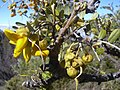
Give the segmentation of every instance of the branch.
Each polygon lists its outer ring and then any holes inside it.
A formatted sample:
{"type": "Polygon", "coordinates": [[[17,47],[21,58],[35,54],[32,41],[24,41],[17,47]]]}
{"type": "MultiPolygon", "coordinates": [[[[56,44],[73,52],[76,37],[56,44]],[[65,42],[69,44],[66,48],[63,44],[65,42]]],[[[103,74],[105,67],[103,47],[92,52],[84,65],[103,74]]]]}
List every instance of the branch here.
{"type": "MultiPolygon", "coordinates": [[[[120,72],[115,72],[117,73],[111,73],[103,75],[102,75],[88,74],[84,73],[78,78],[79,84],[81,83],[94,82],[98,82],[99,85],[100,83],[109,81],[114,80],[118,78],[120,78],[120,72]]],[[[47,81],[49,85],[55,81],[61,78],[57,78],[53,77],[47,81]]],[[[63,78],[63,77],[62,76],[62,78],[63,78]]],[[[66,78],[67,78],[67,77],[66,76],[66,78]]]]}
{"type": "Polygon", "coordinates": [[[79,83],[90,82],[99,82],[97,83],[106,82],[112,80],[114,80],[120,77],[120,72],[115,72],[117,73],[111,73],[103,75],[99,75],[89,74],[83,74],[77,79],[79,79],[79,83]]]}
{"type": "Polygon", "coordinates": [[[57,38],[56,41],[56,43],[59,43],[59,39],[60,40],[62,36],[71,24],[73,22],[70,22],[74,20],[72,20],[76,14],[75,10],[73,10],[73,13],[72,11],[71,15],[66,24],[63,28],[61,28],[57,38]]]}
{"type": "Polygon", "coordinates": [[[104,43],[109,45],[114,48],[115,48],[120,51],[120,48],[116,46],[115,45],[105,41],[100,41],[100,43],[104,43]]]}
{"type": "MultiPolygon", "coordinates": [[[[78,4],[77,7],[74,8],[72,13],[71,14],[71,15],[64,27],[60,29],[58,36],[56,40],[56,43],[59,43],[59,41],[65,33],[66,30],[67,32],[67,30],[71,24],[74,20],[74,18],[77,14],[79,12],[85,10],[83,9],[82,9],[81,5],[78,4]]],[[[86,11],[86,15],[88,13],[94,13],[95,11],[98,7],[100,3],[100,1],[98,0],[92,0],[86,4],[88,5],[86,9],[85,7],[86,11]]]]}

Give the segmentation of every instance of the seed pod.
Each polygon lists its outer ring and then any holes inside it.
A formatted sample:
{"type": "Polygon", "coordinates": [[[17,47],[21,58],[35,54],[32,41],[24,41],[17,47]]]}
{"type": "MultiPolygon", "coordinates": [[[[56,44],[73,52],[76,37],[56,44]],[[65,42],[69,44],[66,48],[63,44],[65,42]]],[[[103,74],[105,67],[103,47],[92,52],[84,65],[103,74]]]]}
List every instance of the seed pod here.
{"type": "Polygon", "coordinates": [[[75,56],[75,54],[70,52],[71,53],[66,53],[64,57],[65,61],[67,61],[72,60],[75,56]]]}
{"type": "Polygon", "coordinates": [[[83,63],[81,58],[79,57],[74,59],[72,59],[80,65],[78,66],[83,66],[84,63],[83,63]]]}
{"type": "Polygon", "coordinates": [[[109,42],[112,43],[117,40],[120,36],[120,30],[119,29],[115,29],[110,35],[108,39],[109,42]]]}
{"type": "Polygon", "coordinates": [[[78,65],[78,63],[74,61],[72,63],[72,67],[76,68],[78,65]]]}
{"type": "Polygon", "coordinates": [[[67,68],[71,67],[71,63],[72,62],[68,61],[66,62],[65,63],[65,68],[67,68]]]}
{"type": "Polygon", "coordinates": [[[93,59],[92,55],[90,54],[86,55],[84,55],[83,54],[82,59],[86,64],[91,62],[93,59]]]}
{"type": "Polygon", "coordinates": [[[11,13],[11,17],[13,17],[17,15],[15,13],[11,13]]]}
{"type": "Polygon", "coordinates": [[[68,76],[72,77],[73,78],[77,76],[79,72],[79,71],[71,66],[70,68],[67,68],[67,72],[68,76]]]}
{"type": "Polygon", "coordinates": [[[22,11],[21,10],[17,10],[17,13],[21,13],[22,11]]]}
{"type": "Polygon", "coordinates": [[[23,7],[24,9],[28,9],[28,5],[24,4],[23,7]]]}
{"type": "Polygon", "coordinates": [[[102,29],[99,34],[98,38],[101,39],[103,39],[106,35],[106,30],[102,29]]]}

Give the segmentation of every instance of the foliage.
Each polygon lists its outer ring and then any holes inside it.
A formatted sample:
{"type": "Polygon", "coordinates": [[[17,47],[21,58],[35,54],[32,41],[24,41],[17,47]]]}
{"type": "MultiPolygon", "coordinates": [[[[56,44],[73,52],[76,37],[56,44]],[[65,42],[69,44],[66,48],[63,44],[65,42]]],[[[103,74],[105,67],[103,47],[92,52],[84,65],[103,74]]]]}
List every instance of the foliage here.
{"type": "MultiPolygon", "coordinates": [[[[67,77],[74,78],[74,79],[76,83],[76,90],[77,90],[78,84],[79,83],[78,79],[82,74],[84,72],[90,72],[90,67],[95,68],[96,72],[100,73],[102,76],[102,74],[106,74],[105,70],[100,68],[101,64],[103,58],[107,52],[107,50],[105,46],[109,46],[118,50],[119,52],[120,48],[117,46],[113,44],[118,40],[119,40],[120,34],[120,28],[116,28],[111,27],[113,22],[110,18],[106,18],[100,17],[98,13],[96,12],[95,11],[99,5],[100,1],[98,0],[92,0],[89,2],[85,1],[73,0],[75,1],[68,0],[64,1],[58,0],[33,0],[27,1],[21,0],[17,2],[13,2],[8,8],[12,11],[11,16],[12,17],[16,15],[16,9],[17,11],[20,15],[24,15],[28,17],[26,13],[31,9],[35,12],[30,15],[30,17],[29,17],[32,20],[25,25],[20,22],[16,22],[16,26],[12,27],[17,29],[14,31],[6,29],[4,32],[10,41],[10,43],[16,46],[14,50],[14,54],[13,55],[16,59],[22,52],[26,63],[22,63],[21,67],[22,66],[25,65],[24,69],[27,74],[29,74],[29,72],[25,70],[30,67],[30,68],[33,66],[29,66],[29,62],[34,62],[33,65],[37,65],[36,60],[31,61],[31,56],[39,56],[40,58],[40,67],[43,67],[39,70],[36,70],[39,74],[36,79],[34,75],[29,75],[31,79],[32,88],[40,87],[43,86],[47,87],[47,79],[49,82],[49,79],[53,77],[58,78],[59,78],[62,73],[65,77],[67,73],[67,77]],[[84,15],[88,13],[92,13],[93,15],[91,19],[86,21],[84,19],[84,15]],[[48,62],[48,67],[47,69],[46,62],[48,62]],[[63,70],[61,74],[59,70],[63,70]]],[[[24,82],[23,81],[23,86],[25,86],[31,88],[27,83],[28,81],[24,82]]],[[[104,65],[104,67],[108,65],[109,69],[113,68],[110,63],[110,67],[109,67],[109,63],[104,65]]],[[[18,72],[18,75],[22,73],[18,72]]],[[[21,72],[24,74],[26,73],[21,72]]]]}
{"type": "MultiPolygon", "coordinates": [[[[44,71],[46,72],[43,72],[41,71],[41,67],[40,67],[42,63],[43,62],[41,62],[39,57],[32,57],[31,61],[28,63],[24,63],[26,62],[21,59],[18,59],[18,64],[17,64],[13,66],[13,70],[15,71],[16,75],[8,81],[6,82],[5,89],[10,90],[16,90],[14,89],[18,90],[22,90],[20,89],[25,90],[30,90],[34,88],[32,87],[27,89],[27,88],[22,86],[22,85],[25,80],[28,81],[26,80],[30,81],[32,79],[31,76],[34,76],[39,77],[39,74],[42,72],[43,75],[42,76],[44,80],[48,79],[52,76],[45,73],[47,72],[48,73],[50,72],[44,71]]],[[[36,87],[37,90],[40,90],[38,89],[40,88],[36,87]]]]}

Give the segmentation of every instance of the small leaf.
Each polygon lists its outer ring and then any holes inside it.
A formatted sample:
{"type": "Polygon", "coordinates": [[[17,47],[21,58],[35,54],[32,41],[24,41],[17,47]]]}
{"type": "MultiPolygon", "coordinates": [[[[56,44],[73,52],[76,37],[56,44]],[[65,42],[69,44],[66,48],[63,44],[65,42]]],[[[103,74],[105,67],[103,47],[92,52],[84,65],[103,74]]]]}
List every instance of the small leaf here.
{"type": "Polygon", "coordinates": [[[39,25],[39,21],[36,19],[35,18],[34,25],[34,26],[38,26],[39,25]]]}
{"type": "Polygon", "coordinates": [[[52,74],[48,71],[46,71],[42,73],[42,78],[46,80],[52,77],[52,74]]]}
{"type": "Polygon", "coordinates": [[[91,18],[91,20],[96,20],[94,19],[98,18],[99,14],[97,12],[93,14],[91,18]]]}
{"type": "Polygon", "coordinates": [[[60,11],[64,9],[62,4],[58,4],[55,10],[57,16],[58,14],[59,16],[60,11]]]}
{"type": "Polygon", "coordinates": [[[59,31],[61,27],[57,24],[58,25],[55,25],[56,30],[59,31]]]}
{"type": "Polygon", "coordinates": [[[51,15],[48,15],[48,18],[46,18],[47,21],[53,23],[53,15],[49,14],[51,15]]]}
{"type": "Polygon", "coordinates": [[[29,30],[30,31],[34,31],[34,29],[33,28],[29,22],[27,22],[27,26],[29,30]]]}
{"type": "Polygon", "coordinates": [[[61,10],[59,14],[59,18],[63,18],[64,14],[64,10],[61,10]]]}
{"type": "Polygon", "coordinates": [[[12,26],[13,29],[18,29],[18,27],[16,26],[12,26]]]}
{"type": "Polygon", "coordinates": [[[20,26],[24,26],[26,25],[20,22],[16,22],[16,25],[20,26]]]}
{"type": "Polygon", "coordinates": [[[110,35],[108,38],[108,40],[111,44],[112,43],[117,40],[120,36],[120,29],[115,29],[110,35]]]}
{"type": "Polygon", "coordinates": [[[103,54],[105,51],[105,49],[103,48],[97,48],[96,51],[98,55],[103,54]]]}
{"type": "Polygon", "coordinates": [[[103,6],[100,8],[106,9],[112,11],[113,10],[112,7],[108,6],[103,6]]]}
{"type": "MultiPolygon", "coordinates": [[[[56,0],[50,0],[50,5],[51,4],[56,3],[56,0]]],[[[49,0],[48,0],[48,1],[49,1],[49,0]]]]}
{"type": "Polygon", "coordinates": [[[79,13],[79,18],[82,19],[83,19],[86,13],[86,10],[82,11],[79,13]]]}
{"type": "Polygon", "coordinates": [[[106,35],[106,30],[102,29],[99,34],[98,38],[101,39],[103,39],[106,35]]]}
{"type": "Polygon", "coordinates": [[[52,14],[52,9],[49,5],[49,7],[47,7],[45,11],[47,15],[50,14],[52,14]]]}
{"type": "Polygon", "coordinates": [[[69,15],[70,15],[71,12],[70,9],[69,5],[65,5],[64,10],[64,14],[69,15]]]}
{"type": "Polygon", "coordinates": [[[43,21],[41,20],[46,20],[46,18],[44,16],[40,15],[39,18],[39,20],[43,21]]]}

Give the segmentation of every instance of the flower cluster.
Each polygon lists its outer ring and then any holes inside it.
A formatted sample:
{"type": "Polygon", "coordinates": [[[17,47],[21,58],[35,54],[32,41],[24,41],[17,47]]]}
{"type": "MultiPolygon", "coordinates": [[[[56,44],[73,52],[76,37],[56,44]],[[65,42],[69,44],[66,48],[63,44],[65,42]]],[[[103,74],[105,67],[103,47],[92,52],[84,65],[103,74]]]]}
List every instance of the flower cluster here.
{"type": "Polygon", "coordinates": [[[33,54],[33,56],[38,56],[45,57],[49,55],[49,50],[47,50],[47,40],[45,39],[43,39],[39,41],[38,35],[36,34],[32,34],[30,33],[28,28],[24,27],[20,27],[22,28],[19,28],[15,31],[7,29],[4,30],[4,32],[7,37],[10,41],[9,40],[10,44],[16,45],[15,46],[17,47],[15,47],[13,56],[16,58],[22,53],[23,53],[23,56],[26,62],[28,62],[33,54]]]}

